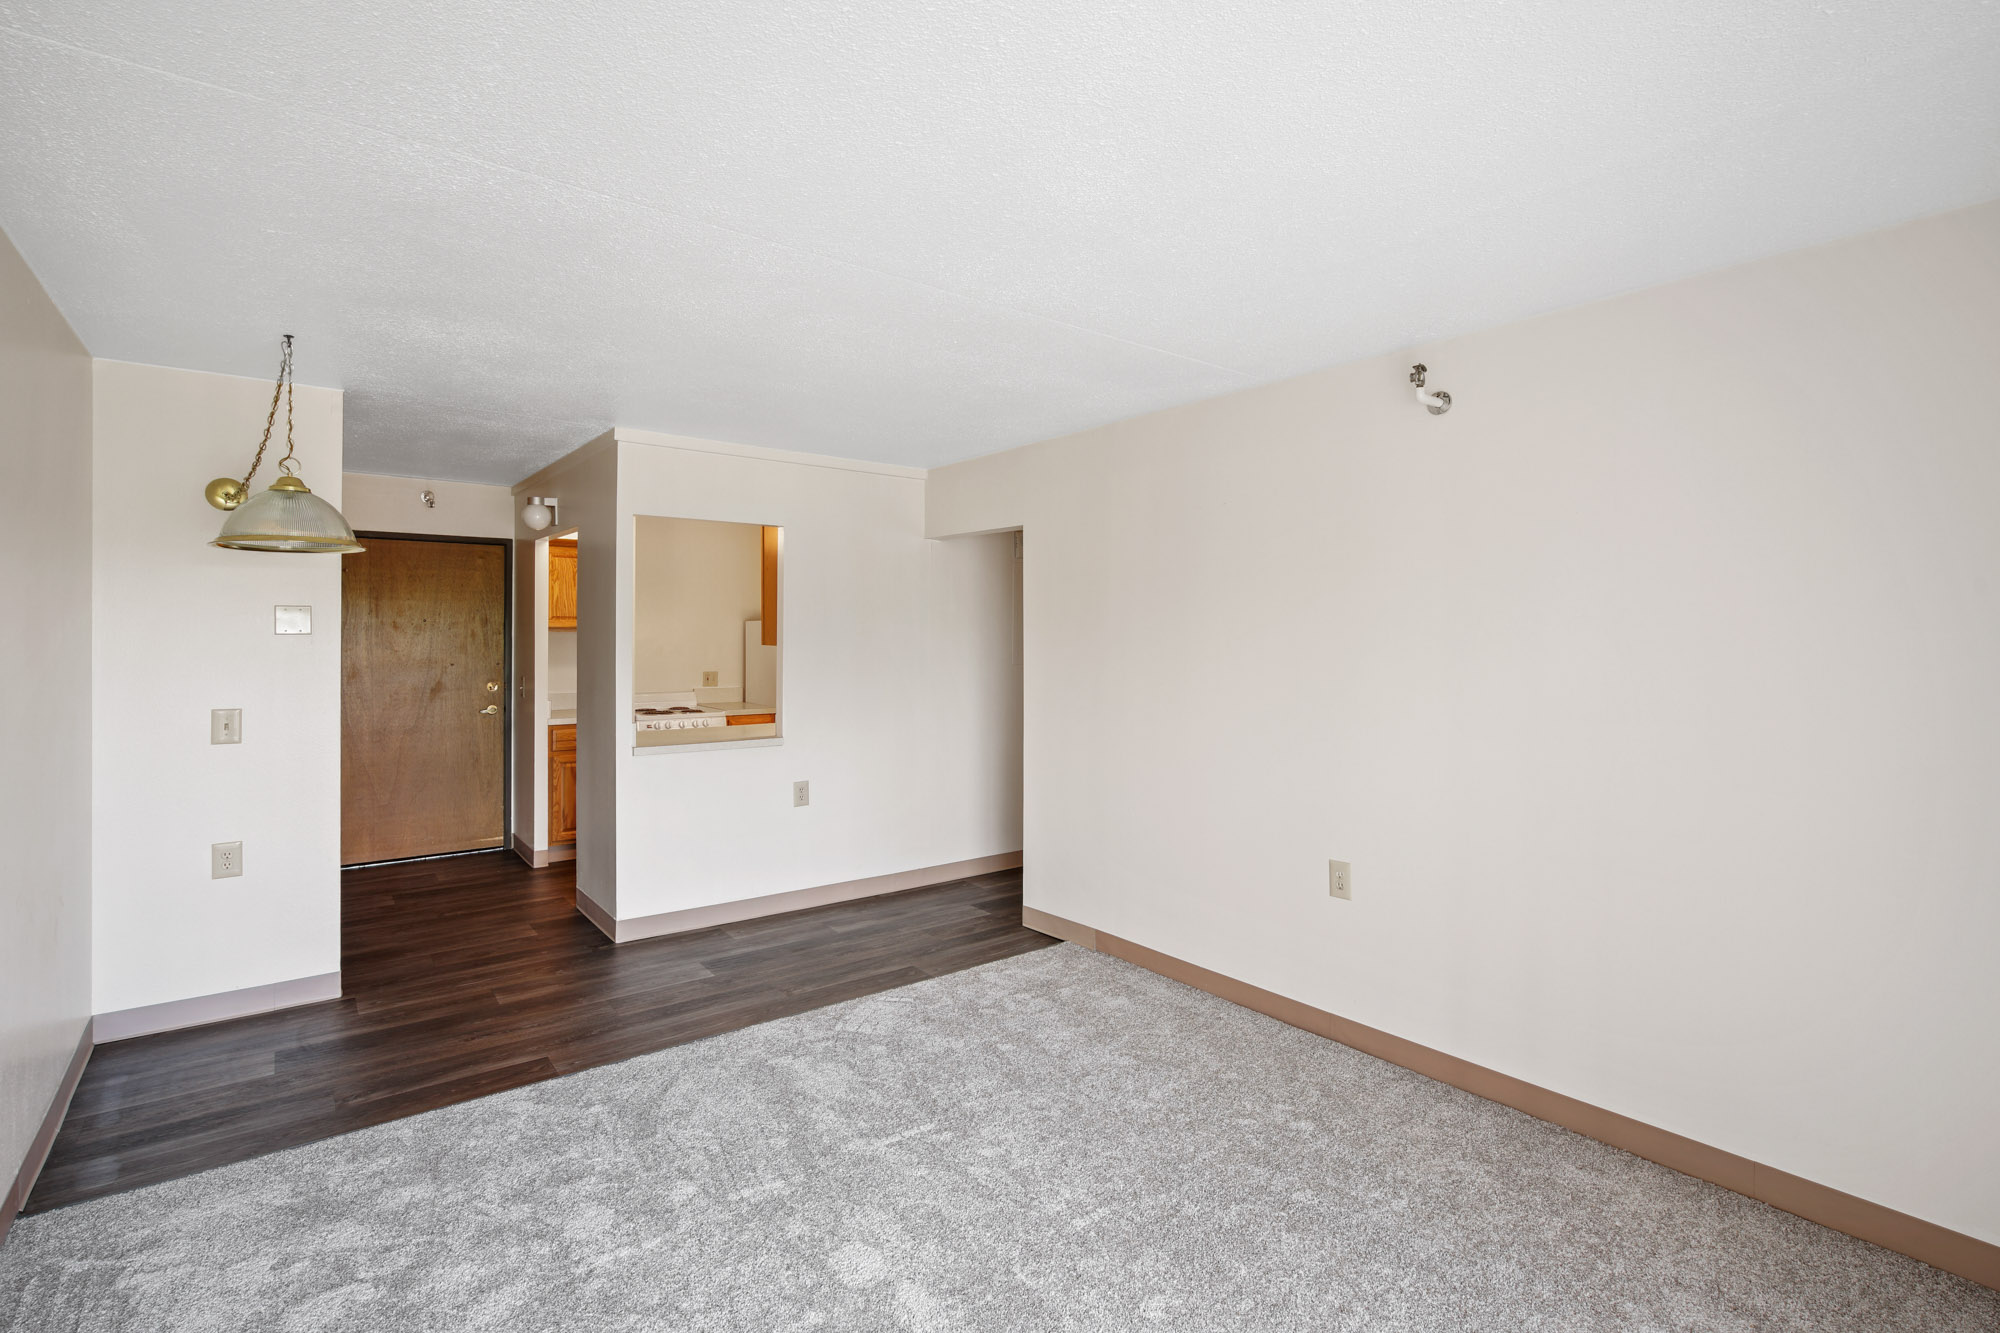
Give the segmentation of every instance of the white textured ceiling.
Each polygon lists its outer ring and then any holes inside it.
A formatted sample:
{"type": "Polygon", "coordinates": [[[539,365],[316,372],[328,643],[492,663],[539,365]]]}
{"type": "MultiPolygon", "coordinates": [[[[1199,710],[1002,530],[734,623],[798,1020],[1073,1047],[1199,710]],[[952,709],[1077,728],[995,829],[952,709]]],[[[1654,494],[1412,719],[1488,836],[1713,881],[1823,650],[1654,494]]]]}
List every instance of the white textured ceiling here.
{"type": "Polygon", "coordinates": [[[0,0],[0,219],[95,356],[268,376],[279,331],[299,334],[299,379],[347,389],[350,469],[512,482],[611,423],[899,463],[936,464],[2000,195],[2000,9],[1986,0],[1700,0],[1640,7],[1567,0],[1216,3],[1212,0],[813,0],[803,3],[469,0],[275,4],[267,0],[0,0]]]}

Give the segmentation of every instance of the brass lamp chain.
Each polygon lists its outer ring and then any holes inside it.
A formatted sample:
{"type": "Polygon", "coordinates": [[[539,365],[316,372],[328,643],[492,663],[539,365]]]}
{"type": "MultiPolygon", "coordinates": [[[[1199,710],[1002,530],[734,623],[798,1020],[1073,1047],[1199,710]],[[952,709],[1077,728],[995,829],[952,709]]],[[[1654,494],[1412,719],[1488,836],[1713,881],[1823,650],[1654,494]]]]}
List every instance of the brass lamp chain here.
{"type": "Polygon", "coordinates": [[[290,351],[290,335],[286,335],[286,350],[283,372],[284,376],[287,422],[287,450],[279,465],[285,475],[295,475],[293,424],[293,399],[294,395],[290,351]]]}
{"type": "Polygon", "coordinates": [[[248,495],[250,482],[261,464],[275,424],[275,416],[281,396],[286,399],[287,413],[287,451],[279,466],[289,475],[292,471],[293,450],[291,401],[288,392],[292,376],[292,351],[293,335],[287,334],[283,336],[281,365],[265,427],[251,467],[241,483],[244,493],[248,495]]]}

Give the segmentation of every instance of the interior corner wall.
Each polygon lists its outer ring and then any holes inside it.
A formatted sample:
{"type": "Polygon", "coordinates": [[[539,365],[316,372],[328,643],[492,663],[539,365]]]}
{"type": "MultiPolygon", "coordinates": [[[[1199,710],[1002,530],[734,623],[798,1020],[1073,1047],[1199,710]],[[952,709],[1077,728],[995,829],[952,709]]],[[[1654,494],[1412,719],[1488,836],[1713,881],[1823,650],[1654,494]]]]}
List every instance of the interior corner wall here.
{"type": "Polygon", "coordinates": [[[0,842],[7,847],[8,869],[0,879],[0,1194],[12,1184],[55,1098],[90,1017],[90,776],[91,362],[87,353],[9,240],[0,234],[0,491],[13,499],[11,517],[0,529],[0,622],[0,702],[12,758],[0,770],[0,842]]]}
{"type": "Polygon", "coordinates": [[[1999,897],[1992,832],[2000,785],[2000,455],[1980,376],[2000,362],[2000,203],[1176,409],[931,473],[931,534],[1025,526],[1027,903],[1411,1040],[1982,1239],[2000,1243],[1999,897]],[[1425,413],[1405,377],[1418,359],[1454,401],[1448,416],[1425,413]],[[1353,901],[1328,896],[1328,858],[1353,863],[1353,901]]]}
{"type": "MultiPolygon", "coordinates": [[[[1017,693],[1011,659],[1011,539],[936,544],[923,538],[924,478],[912,471],[714,451],[706,442],[640,444],[619,433],[617,561],[593,570],[588,546],[581,553],[583,583],[617,573],[617,692],[630,710],[633,519],[641,514],[780,526],[780,745],[720,750],[679,746],[636,754],[629,710],[607,736],[616,768],[617,917],[623,920],[915,870],[1019,850],[1017,693]],[[811,805],[792,805],[792,783],[811,782],[811,805]]],[[[588,849],[590,791],[580,793],[580,854],[588,849]]],[[[587,640],[581,675],[591,675],[587,640]]]]}
{"type": "MultiPolygon", "coordinates": [[[[94,373],[93,657],[94,665],[94,1010],[100,1014],[334,973],[340,969],[340,721],[341,569],[339,556],[242,552],[211,547],[223,515],[206,504],[201,490],[212,477],[243,474],[263,427],[272,389],[267,381],[99,360],[94,373]],[[212,708],[242,709],[242,743],[210,745],[209,714],[212,708]],[[242,876],[210,878],[210,845],[243,842],[242,876]],[[311,634],[274,634],[276,605],[310,606],[311,634]]],[[[296,437],[301,476],[325,500],[341,503],[342,399],[338,391],[302,386],[296,390],[296,437]]],[[[274,440],[252,489],[269,484],[283,443],[274,440]]]]}
{"type": "Polygon", "coordinates": [[[342,510],[354,530],[430,536],[507,539],[514,535],[516,506],[510,487],[350,472],[342,476],[342,510]],[[422,499],[427,492],[432,497],[429,505],[422,499]]]}

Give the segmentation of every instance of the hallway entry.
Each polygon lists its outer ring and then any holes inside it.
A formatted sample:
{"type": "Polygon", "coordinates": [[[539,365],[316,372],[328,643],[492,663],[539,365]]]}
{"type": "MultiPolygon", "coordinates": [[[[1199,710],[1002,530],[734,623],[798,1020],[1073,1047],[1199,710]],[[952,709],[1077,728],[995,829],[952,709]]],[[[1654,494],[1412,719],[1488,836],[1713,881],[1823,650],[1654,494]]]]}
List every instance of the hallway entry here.
{"type": "Polygon", "coordinates": [[[507,634],[507,547],[497,542],[362,537],[367,550],[343,556],[342,701],[342,863],[348,865],[503,846],[506,840],[507,634]]]}

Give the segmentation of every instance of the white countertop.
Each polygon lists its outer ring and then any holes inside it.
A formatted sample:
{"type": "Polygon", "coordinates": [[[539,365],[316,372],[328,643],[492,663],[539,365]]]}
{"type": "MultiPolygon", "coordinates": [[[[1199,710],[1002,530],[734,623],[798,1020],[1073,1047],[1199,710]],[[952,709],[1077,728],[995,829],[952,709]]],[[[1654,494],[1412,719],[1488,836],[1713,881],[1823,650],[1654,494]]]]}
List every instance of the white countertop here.
{"type": "MultiPolygon", "coordinates": [[[[727,716],[762,713],[776,713],[774,704],[738,703],[700,705],[700,712],[707,714],[727,716]]],[[[576,711],[572,709],[555,709],[551,708],[548,718],[549,725],[573,725],[576,721],[576,711]]]]}
{"type": "MultiPolygon", "coordinates": [[[[767,713],[776,711],[773,705],[763,704],[739,703],[698,705],[699,713],[725,716],[749,713],[767,713]]],[[[659,707],[656,705],[639,705],[636,707],[659,707]]]]}

